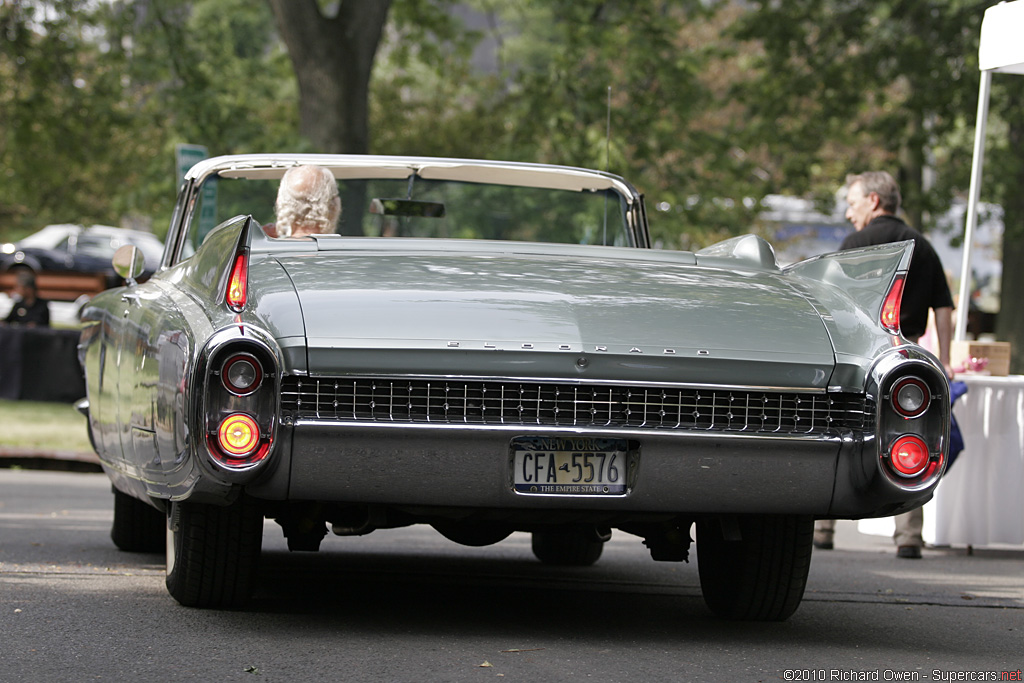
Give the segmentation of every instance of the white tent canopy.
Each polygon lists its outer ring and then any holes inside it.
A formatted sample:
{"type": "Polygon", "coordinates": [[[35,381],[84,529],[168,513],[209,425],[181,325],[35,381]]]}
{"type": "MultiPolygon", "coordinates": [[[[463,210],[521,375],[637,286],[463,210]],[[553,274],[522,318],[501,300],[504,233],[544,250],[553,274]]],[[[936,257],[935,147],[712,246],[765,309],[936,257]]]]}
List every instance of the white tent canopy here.
{"type": "Polygon", "coordinates": [[[1024,34],[1024,2],[1018,1],[1012,2],[1003,2],[986,10],[983,20],[979,53],[979,66],[982,71],[988,71],[1024,74],[1024,34]]]}
{"type": "Polygon", "coordinates": [[[998,72],[1024,75],[1024,0],[1016,0],[1012,2],[1002,2],[986,10],[981,27],[979,55],[979,66],[981,70],[981,80],[973,160],[964,239],[964,254],[962,263],[955,331],[955,340],[965,339],[971,280],[971,254],[974,231],[976,227],[981,177],[984,158],[984,146],[992,72],[998,72]]]}

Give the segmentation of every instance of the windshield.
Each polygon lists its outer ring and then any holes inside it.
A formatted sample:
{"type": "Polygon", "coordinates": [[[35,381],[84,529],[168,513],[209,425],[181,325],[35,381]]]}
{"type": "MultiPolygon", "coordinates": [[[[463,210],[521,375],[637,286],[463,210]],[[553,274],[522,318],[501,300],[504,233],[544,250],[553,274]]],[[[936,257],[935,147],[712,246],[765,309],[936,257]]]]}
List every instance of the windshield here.
{"type": "MultiPolygon", "coordinates": [[[[475,239],[623,246],[632,246],[627,220],[628,207],[624,198],[615,191],[581,191],[443,180],[426,180],[415,176],[410,179],[339,180],[338,184],[342,205],[342,215],[338,231],[342,234],[371,237],[397,237],[475,239]]],[[[264,226],[275,223],[274,206],[279,180],[222,178],[209,178],[199,193],[185,250],[186,254],[197,248],[211,228],[236,215],[251,215],[264,226]]]]}

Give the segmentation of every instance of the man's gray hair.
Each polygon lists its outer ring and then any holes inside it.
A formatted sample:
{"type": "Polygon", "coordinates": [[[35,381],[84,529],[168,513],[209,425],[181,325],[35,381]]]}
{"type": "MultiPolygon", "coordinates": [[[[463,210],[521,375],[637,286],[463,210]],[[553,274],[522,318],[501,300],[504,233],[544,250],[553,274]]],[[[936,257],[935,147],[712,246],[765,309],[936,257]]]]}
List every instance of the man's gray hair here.
{"type": "Polygon", "coordinates": [[[295,225],[311,226],[316,233],[330,233],[335,231],[341,208],[336,180],[330,170],[318,166],[304,165],[289,169],[281,179],[275,206],[277,234],[282,237],[292,236],[295,225]]]}
{"type": "Polygon", "coordinates": [[[864,197],[874,192],[879,197],[881,210],[895,215],[899,210],[902,200],[899,186],[896,180],[888,173],[884,171],[872,171],[859,174],[847,176],[847,186],[851,187],[859,182],[864,197]]]}

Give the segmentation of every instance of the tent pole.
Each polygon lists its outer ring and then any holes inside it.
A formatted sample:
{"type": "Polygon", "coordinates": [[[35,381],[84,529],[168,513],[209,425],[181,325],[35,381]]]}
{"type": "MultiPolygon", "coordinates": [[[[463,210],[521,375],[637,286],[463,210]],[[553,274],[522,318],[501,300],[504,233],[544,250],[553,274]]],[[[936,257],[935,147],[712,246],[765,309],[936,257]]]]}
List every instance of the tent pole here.
{"type": "Polygon", "coordinates": [[[971,177],[963,246],[963,254],[956,317],[954,340],[961,341],[965,339],[971,291],[971,260],[974,233],[977,223],[977,211],[980,195],[988,110],[992,74],[991,70],[982,70],[981,78],[971,177]]]}

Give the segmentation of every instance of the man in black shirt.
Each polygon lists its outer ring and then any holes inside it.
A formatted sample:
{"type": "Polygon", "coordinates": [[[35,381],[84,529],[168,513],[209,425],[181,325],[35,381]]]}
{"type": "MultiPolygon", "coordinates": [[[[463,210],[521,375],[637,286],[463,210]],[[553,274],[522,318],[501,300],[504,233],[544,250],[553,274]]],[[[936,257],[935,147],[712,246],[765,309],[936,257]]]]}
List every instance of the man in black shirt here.
{"type": "Polygon", "coordinates": [[[38,297],[38,292],[34,275],[29,271],[22,269],[17,272],[15,286],[13,292],[17,298],[10,312],[4,321],[9,324],[18,324],[33,327],[49,327],[50,319],[48,302],[38,297]]]}
{"type": "MultiPolygon", "coordinates": [[[[902,203],[899,187],[892,175],[885,172],[869,172],[847,177],[847,210],[845,216],[856,228],[842,243],[841,250],[909,240],[916,242],[904,287],[900,311],[901,335],[916,343],[926,330],[930,308],[934,313],[939,362],[944,366],[947,376],[951,377],[950,348],[953,326],[953,301],[940,259],[926,238],[895,215],[902,203]]],[[[922,508],[895,517],[896,527],[894,535],[898,558],[913,559],[921,558],[923,517],[922,508]]],[[[816,526],[814,544],[821,549],[832,549],[834,520],[821,520],[816,526]]]]}
{"type": "Polygon", "coordinates": [[[854,225],[856,231],[845,238],[841,246],[841,250],[908,240],[915,241],[914,252],[904,288],[900,312],[901,335],[916,343],[925,332],[930,308],[934,310],[939,359],[950,376],[950,346],[953,324],[952,319],[953,301],[940,259],[927,239],[896,216],[901,200],[899,188],[892,176],[884,172],[870,172],[849,177],[846,218],[854,225]]]}

